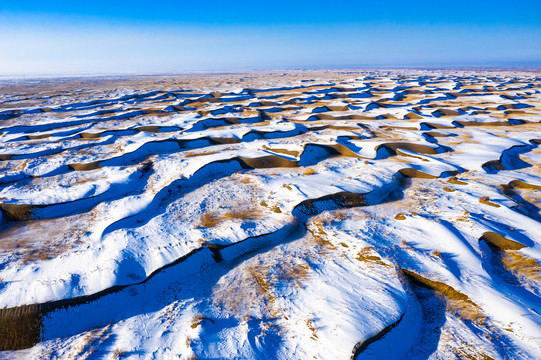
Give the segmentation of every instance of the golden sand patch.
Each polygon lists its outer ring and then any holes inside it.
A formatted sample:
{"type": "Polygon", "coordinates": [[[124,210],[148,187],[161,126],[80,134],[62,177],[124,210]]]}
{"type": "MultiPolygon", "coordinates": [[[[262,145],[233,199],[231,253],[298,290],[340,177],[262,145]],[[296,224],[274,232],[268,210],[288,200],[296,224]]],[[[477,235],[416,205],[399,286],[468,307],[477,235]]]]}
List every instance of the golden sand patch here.
{"type": "Polygon", "coordinates": [[[399,220],[405,220],[406,218],[404,214],[402,213],[397,213],[399,214],[395,215],[394,219],[399,220]]]}
{"type": "Polygon", "coordinates": [[[479,198],[479,202],[483,204],[498,208],[500,207],[500,205],[491,201],[490,200],[488,196],[482,196],[479,198]]]}

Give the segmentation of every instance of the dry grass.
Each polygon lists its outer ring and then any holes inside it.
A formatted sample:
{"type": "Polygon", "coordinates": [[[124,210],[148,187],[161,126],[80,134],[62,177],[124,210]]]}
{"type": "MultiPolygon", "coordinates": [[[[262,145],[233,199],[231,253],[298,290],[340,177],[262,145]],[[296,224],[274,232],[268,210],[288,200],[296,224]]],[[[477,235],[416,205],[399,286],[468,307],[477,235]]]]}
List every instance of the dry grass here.
{"type": "Polygon", "coordinates": [[[258,271],[254,268],[250,268],[248,273],[255,283],[257,289],[259,293],[264,295],[268,297],[273,303],[275,299],[274,295],[273,295],[269,293],[270,289],[270,285],[266,279],[267,275],[266,273],[262,273],[258,271]]]}
{"type": "Polygon", "coordinates": [[[302,288],[302,284],[308,277],[310,268],[307,262],[286,262],[278,268],[276,272],[275,279],[277,279],[283,283],[291,283],[300,288],[302,288]]]}
{"type": "Polygon", "coordinates": [[[217,305],[225,312],[241,319],[245,319],[260,311],[262,316],[275,318],[279,317],[280,309],[275,303],[276,299],[273,286],[270,282],[271,278],[268,265],[258,264],[251,264],[246,266],[236,279],[228,284],[224,284],[214,291],[213,301],[217,305]]]}
{"type": "Polygon", "coordinates": [[[196,327],[200,326],[201,321],[205,318],[203,315],[199,314],[197,314],[192,320],[190,327],[193,329],[198,328],[196,327]]]}
{"type": "MultiPolygon", "coordinates": [[[[477,351],[470,346],[468,347],[471,349],[466,350],[462,347],[463,348],[457,348],[455,352],[455,354],[459,359],[470,360],[494,360],[494,358],[490,356],[483,353],[481,353],[477,351]]],[[[462,344],[464,345],[462,346],[466,345],[468,344],[462,344]]]]}
{"type": "Polygon", "coordinates": [[[261,218],[261,213],[254,211],[254,209],[235,209],[221,213],[215,212],[205,213],[200,217],[199,227],[213,227],[222,222],[232,220],[256,220],[261,218]]]}
{"type": "Polygon", "coordinates": [[[47,261],[67,252],[71,249],[81,244],[90,226],[95,223],[98,214],[94,211],[70,218],[39,220],[27,222],[24,228],[29,231],[21,234],[14,234],[18,240],[14,243],[5,243],[2,245],[8,245],[7,249],[18,249],[14,252],[19,256],[20,261],[24,264],[37,261],[47,261]],[[40,239],[37,243],[35,238],[37,234],[43,235],[45,239],[40,239]]]}
{"type": "MultiPolygon", "coordinates": [[[[458,300],[446,297],[446,310],[461,319],[465,321],[470,321],[482,324],[486,321],[486,317],[481,310],[476,304],[465,301],[458,300]]],[[[440,293],[435,293],[439,296],[446,296],[446,294],[440,293]]]]}
{"type": "Polygon", "coordinates": [[[318,338],[317,334],[316,333],[316,328],[311,318],[306,320],[306,325],[308,328],[312,333],[311,337],[313,340],[317,340],[318,338]]]}
{"type": "Polygon", "coordinates": [[[68,186],[72,186],[82,184],[89,182],[94,181],[105,179],[108,178],[105,176],[98,176],[100,177],[90,178],[86,178],[80,177],[73,179],[74,180],[70,183],[66,185],[68,186]]]}
{"type": "Polygon", "coordinates": [[[13,171],[24,171],[27,167],[29,163],[29,160],[21,160],[19,161],[18,161],[16,166],[13,169],[13,171]]]}
{"type": "Polygon", "coordinates": [[[503,267],[508,271],[518,278],[523,280],[530,281],[541,282],[541,267],[539,263],[534,259],[517,251],[505,251],[502,255],[501,259],[503,267]]]}
{"type": "Polygon", "coordinates": [[[154,163],[152,160],[148,159],[147,159],[138,166],[138,170],[142,172],[143,173],[145,173],[153,169],[154,163]]]}
{"type": "Polygon", "coordinates": [[[272,193],[266,198],[262,198],[260,195],[262,191],[258,186],[258,180],[257,176],[244,174],[240,172],[232,175],[228,184],[239,190],[240,197],[235,197],[227,201],[223,201],[224,205],[216,207],[216,205],[207,209],[200,217],[196,227],[203,227],[208,228],[216,226],[223,222],[234,221],[256,221],[262,219],[269,210],[276,212],[281,212],[278,206],[269,200],[271,197],[272,193]]]}
{"type": "Polygon", "coordinates": [[[87,359],[95,353],[97,347],[98,347],[109,338],[113,334],[110,332],[111,326],[110,324],[106,326],[107,327],[94,329],[89,331],[84,335],[82,343],[77,346],[72,353],[69,354],[70,358],[81,359],[87,359]]]}
{"type": "Polygon", "coordinates": [[[117,349],[113,352],[112,357],[114,359],[121,359],[126,353],[126,351],[119,349],[117,349]]]}
{"type": "Polygon", "coordinates": [[[323,219],[316,219],[311,222],[312,226],[307,229],[316,245],[317,245],[322,249],[335,249],[335,246],[331,242],[327,240],[328,234],[324,231],[323,226],[323,219]],[[312,229],[313,226],[316,229],[312,229]]]}
{"type": "Polygon", "coordinates": [[[26,253],[22,259],[23,264],[26,264],[30,262],[41,261],[46,261],[52,259],[65,252],[72,246],[65,243],[61,243],[54,246],[41,247],[36,249],[33,249],[26,253]]]}
{"type": "Polygon", "coordinates": [[[235,179],[241,183],[246,185],[251,184],[255,184],[255,181],[253,177],[247,175],[243,175],[236,174],[232,175],[232,178],[235,179]]]}
{"type": "MultiPolygon", "coordinates": [[[[323,219],[325,220],[325,224],[330,224],[334,222],[340,222],[345,220],[349,218],[349,214],[348,209],[338,209],[327,213],[328,216],[323,215],[323,219]]],[[[366,214],[358,212],[356,215],[356,218],[360,218],[364,216],[366,214]]]]}
{"type": "Polygon", "coordinates": [[[452,287],[442,282],[430,280],[414,272],[405,269],[401,269],[404,275],[413,282],[423,287],[436,291],[436,296],[443,296],[443,298],[446,302],[447,310],[464,320],[475,321],[482,324],[486,319],[478,305],[473,302],[468,296],[456,290],[452,287]]]}
{"type": "Polygon", "coordinates": [[[229,283],[221,286],[215,292],[214,301],[227,312],[240,318],[244,319],[254,315],[260,311],[262,316],[266,318],[280,318],[283,311],[277,303],[276,289],[286,286],[293,286],[301,288],[308,277],[310,272],[309,264],[304,260],[296,258],[276,258],[270,262],[264,262],[260,259],[254,263],[246,264],[242,272],[229,283]]]}
{"type": "Polygon", "coordinates": [[[470,220],[469,213],[470,215],[469,211],[465,210],[461,216],[458,216],[455,218],[455,222],[463,222],[468,223],[473,225],[473,222],[470,220]]]}
{"type": "Polygon", "coordinates": [[[382,261],[382,258],[378,256],[378,254],[370,247],[365,247],[360,250],[355,259],[364,263],[370,264],[374,264],[386,266],[390,266],[389,265],[382,261]]]}

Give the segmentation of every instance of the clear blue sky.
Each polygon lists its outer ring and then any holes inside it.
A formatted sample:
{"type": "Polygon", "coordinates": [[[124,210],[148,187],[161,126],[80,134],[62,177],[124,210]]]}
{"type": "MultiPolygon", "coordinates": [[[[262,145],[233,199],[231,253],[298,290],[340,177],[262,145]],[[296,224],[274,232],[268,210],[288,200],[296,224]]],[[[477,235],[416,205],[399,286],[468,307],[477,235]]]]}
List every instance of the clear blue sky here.
{"type": "Polygon", "coordinates": [[[436,1],[376,1],[318,1],[172,1],[168,0],[150,1],[44,1],[0,0],[0,74],[150,73],[216,70],[233,70],[271,68],[429,66],[541,66],[541,1],[436,1]]]}

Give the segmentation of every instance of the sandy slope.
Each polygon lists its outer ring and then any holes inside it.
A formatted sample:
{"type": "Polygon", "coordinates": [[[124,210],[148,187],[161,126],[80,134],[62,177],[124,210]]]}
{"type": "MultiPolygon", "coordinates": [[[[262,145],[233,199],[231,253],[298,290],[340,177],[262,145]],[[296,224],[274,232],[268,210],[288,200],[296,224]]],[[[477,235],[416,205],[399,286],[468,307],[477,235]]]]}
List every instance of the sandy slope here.
{"type": "Polygon", "coordinates": [[[0,358],[234,358],[529,359],[541,357],[541,213],[540,208],[541,78],[535,73],[444,71],[306,71],[118,79],[100,79],[4,84],[0,102],[0,309],[0,358]]]}

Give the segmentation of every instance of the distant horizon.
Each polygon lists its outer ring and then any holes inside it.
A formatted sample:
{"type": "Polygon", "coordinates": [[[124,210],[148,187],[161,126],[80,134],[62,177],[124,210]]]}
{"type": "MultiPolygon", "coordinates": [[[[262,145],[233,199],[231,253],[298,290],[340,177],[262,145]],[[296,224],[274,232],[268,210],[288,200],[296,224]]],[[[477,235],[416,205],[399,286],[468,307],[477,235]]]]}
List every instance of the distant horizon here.
{"type": "Polygon", "coordinates": [[[210,0],[204,4],[199,4],[166,0],[152,6],[140,0],[109,2],[98,0],[87,5],[58,0],[51,4],[30,0],[23,3],[13,2],[0,5],[0,79],[11,76],[118,75],[164,74],[198,72],[343,68],[444,68],[541,67],[541,26],[537,14],[541,13],[541,2],[525,1],[518,7],[499,0],[494,1],[488,6],[478,1],[459,0],[451,4],[436,4],[423,0],[408,5],[398,1],[389,1],[384,4],[344,1],[337,6],[318,0],[290,3],[279,0],[270,5],[243,1],[227,4],[210,0]]]}
{"type": "Polygon", "coordinates": [[[236,69],[206,70],[187,70],[175,72],[115,72],[105,73],[90,72],[68,73],[26,73],[0,74],[0,81],[19,80],[42,80],[60,78],[64,79],[95,78],[112,78],[117,77],[121,78],[142,77],[177,76],[188,75],[214,75],[235,74],[264,72],[313,71],[392,71],[394,70],[429,71],[500,71],[504,72],[509,71],[541,72],[541,64],[537,65],[469,65],[457,66],[451,65],[447,66],[443,65],[439,66],[361,66],[339,67],[328,66],[304,68],[297,67],[285,68],[270,68],[252,69],[248,68],[236,69]]]}

